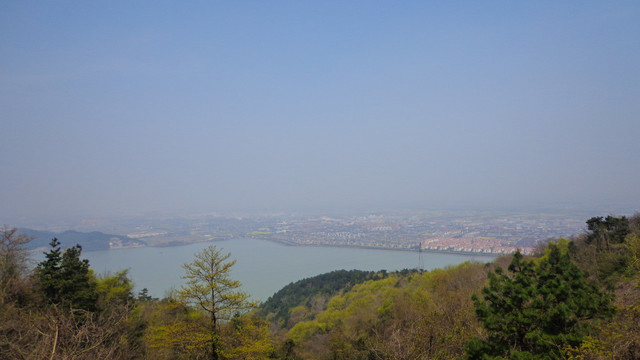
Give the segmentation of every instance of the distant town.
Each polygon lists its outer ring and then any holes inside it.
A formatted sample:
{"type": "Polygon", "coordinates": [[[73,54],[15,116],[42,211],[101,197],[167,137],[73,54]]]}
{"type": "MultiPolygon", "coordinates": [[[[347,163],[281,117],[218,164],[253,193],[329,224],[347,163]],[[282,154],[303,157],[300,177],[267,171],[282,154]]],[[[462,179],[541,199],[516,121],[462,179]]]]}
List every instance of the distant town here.
{"type": "MultiPolygon", "coordinates": [[[[518,249],[524,253],[531,253],[538,242],[554,238],[575,236],[585,231],[585,221],[591,214],[519,213],[434,211],[417,213],[404,212],[390,213],[374,213],[355,215],[304,215],[278,214],[243,216],[225,216],[217,214],[206,214],[176,217],[163,216],[149,217],[136,217],[106,220],[85,220],[60,230],[72,230],[90,232],[97,231],[117,235],[105,244],[106,248],[116,248],[142,246],[174,246],[192,243],[241,238],[254,238],[268,240],[294,246],[317,246],[354,247],[414,251],[449,252],[494,255],[512,253],[518,249]]],[[[47,230],[56,231],[50,225],[47,230]]]]}

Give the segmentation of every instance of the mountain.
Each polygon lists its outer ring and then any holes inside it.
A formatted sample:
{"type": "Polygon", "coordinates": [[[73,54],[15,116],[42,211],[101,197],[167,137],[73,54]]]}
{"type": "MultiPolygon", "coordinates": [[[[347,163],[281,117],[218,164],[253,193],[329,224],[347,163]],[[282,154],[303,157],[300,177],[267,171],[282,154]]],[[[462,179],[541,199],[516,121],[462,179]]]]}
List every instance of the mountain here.
{"type": "Polygon", "coordinates": [[[137,239],[131,239],[125,236],[104,233],[95,231],[93,232],[80,232],[71,230],[59,233],[48,231],[35,230],[26,228],[20,228],[19,232],[33,238],[26,246],[29,250],[47,247],[52,238],[58,238],[64,248],[72,247],[77,244],[81,245],[83,249],[87,251],[98,250],[106,250],[115,248],[146,246],[147,245],[144,241],[137,239]]]}

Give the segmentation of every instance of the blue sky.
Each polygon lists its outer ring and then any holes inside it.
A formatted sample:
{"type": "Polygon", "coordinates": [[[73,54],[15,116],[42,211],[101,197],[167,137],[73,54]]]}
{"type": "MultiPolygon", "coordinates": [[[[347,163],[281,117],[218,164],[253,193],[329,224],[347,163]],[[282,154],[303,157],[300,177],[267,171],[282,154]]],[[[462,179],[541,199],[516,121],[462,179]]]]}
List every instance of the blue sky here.
{"type": "Polygon", "coordinates": [[[636,1],[488,1],[403,1],[133,2],[0,1],[0,168],[1,220],[79,216],[106,216],[156,212],[355,210],[407,208],[530,209],[553,206],[586,208],[601,211],[633,211],[640,208],[640,143],[640,4],[636,1]]]}

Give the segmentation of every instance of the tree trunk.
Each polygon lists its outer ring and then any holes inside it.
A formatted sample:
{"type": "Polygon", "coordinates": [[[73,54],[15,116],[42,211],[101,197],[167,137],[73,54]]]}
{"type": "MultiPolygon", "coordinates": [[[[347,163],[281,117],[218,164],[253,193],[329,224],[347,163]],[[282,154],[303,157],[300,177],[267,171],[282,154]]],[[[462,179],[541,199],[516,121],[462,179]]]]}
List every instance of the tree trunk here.
{"type": "MultiPolygon", "coordinates": [[[[211,329],[211,359],[214,360],[218,360],[219,358],[218,352],[217,349],[217,335],[216,337],[217,332],[215,326],[211,329]]],[[[215,316],[213,316],[213,322],[215,325],[215,316]]]]}
{"type": "Polygon", "coordinates": [[[215,310],[215,307],[213,307],[214,302],[215,298],[214,299],[214,294],[212,294],[211,324],[211,359],[214,360],[218,360],[219,358],[218,352],[217,349],[217,322],[215,310]]]}

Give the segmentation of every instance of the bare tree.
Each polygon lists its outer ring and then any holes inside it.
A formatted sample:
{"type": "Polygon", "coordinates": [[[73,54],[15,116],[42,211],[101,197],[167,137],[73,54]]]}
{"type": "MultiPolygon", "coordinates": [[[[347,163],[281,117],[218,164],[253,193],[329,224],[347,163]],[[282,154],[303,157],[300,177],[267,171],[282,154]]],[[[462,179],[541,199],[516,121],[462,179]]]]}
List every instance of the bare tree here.
{"type": "Polygon", "coordinates": [[[28,255],[24,245],[31,241],[31,238],[23,234],[19,234],[17,228],[11,228],[4,226],[0,231],[0,303],[11,300],[15,300],[23,291],[24,276],[27,270],[27,263],[28,255]]]}

